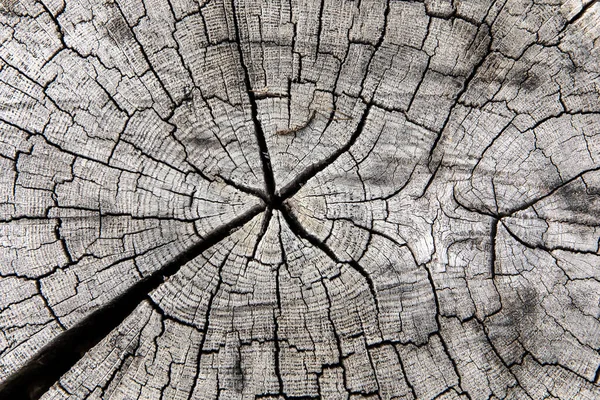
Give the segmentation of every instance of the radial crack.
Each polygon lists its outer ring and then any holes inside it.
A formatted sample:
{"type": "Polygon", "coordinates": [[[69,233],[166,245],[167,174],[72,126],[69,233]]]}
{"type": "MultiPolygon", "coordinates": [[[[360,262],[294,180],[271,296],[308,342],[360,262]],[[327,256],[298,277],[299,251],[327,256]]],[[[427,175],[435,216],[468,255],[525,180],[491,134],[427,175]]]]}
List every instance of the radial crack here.
{"type": "Polygon", "coordinates": [[[260,153],[260,157],[263,167],[263,172],[268,199],[273,199],[275,191],[275,183],[273,171],[262,125],[258,117],[258,107],[255,92],[251,84],[249,72],[244,57],[239,29],[239,25],[238,16],[236,11],[235,0],[231,0],[231,6],[233,11],[234,27],[238,51],[239,51],[240,62],[244,75],[244,82],[250,105],[252,118],[260,153]]]}
{"type": "Polygon", "coordinates": [[[97,344],[115,328],[145,299],[149,293],[163,283],[167,277],[177,273],[182,266],[241,227],[264,210],[266,206],[262,205],[253,208],[224,225],[216,229],[208,235],[200,242],[190,247],[154,273],[139,281],[123,293],[89,315],[76,325],[62,333],[44,347],[21,368],[0,385],[0,399],[37,399],[51,387],[61,376],[75,365],[85,354],[89,350],[97,344]]]}

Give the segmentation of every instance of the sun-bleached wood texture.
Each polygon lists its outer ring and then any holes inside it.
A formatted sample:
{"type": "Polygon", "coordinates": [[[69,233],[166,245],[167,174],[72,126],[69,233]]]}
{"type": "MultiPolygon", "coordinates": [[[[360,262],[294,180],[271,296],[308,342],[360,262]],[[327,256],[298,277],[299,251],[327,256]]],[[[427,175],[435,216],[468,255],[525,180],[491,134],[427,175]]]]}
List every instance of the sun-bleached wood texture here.
{"type": "Polygon", "coordinates": [[[600,399],[600,2],[568,0],[431,0],[421,1],[345,0],[0,0],[0,399],[360,399],[600,399]]]}

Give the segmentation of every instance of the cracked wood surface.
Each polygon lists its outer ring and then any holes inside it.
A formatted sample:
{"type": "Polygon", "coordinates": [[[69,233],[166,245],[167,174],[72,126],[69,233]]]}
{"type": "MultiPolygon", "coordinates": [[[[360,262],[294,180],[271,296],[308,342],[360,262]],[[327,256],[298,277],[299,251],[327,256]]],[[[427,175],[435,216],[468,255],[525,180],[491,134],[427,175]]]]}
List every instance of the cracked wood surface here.
{"type": "Polygon", "coordinates": [[[427,0],[423,1],[379,0],[0,0],[0,398],[5,399],[387,399],[600,399],[600,4],[592,0],[427,0]]]}

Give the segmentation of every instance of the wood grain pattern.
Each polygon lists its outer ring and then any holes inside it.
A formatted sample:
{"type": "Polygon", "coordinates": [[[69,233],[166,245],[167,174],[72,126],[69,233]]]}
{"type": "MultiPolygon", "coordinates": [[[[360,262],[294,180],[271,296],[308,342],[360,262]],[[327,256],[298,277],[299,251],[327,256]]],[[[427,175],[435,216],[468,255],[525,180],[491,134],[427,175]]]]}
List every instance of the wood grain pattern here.
{"type": "Polygon", "coordinates": [[[600,387],[600,4],[592,0],[353,0],[0,0],[0,399],[120,399],[185,400],[208,399],[599,399],[600,387]]]}

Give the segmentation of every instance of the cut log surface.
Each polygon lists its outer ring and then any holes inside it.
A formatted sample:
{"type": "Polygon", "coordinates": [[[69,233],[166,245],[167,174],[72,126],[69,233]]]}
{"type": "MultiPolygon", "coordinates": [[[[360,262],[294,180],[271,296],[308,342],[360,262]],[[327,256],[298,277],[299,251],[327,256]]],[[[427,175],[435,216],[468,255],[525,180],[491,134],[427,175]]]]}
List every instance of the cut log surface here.
{"type": "Polygon", "coordinates": [[[600,399],[600,3],[592,0],[101,0],[0,0],[0,400],[118,399],[185,400],[210,399],[600,399]]]}

